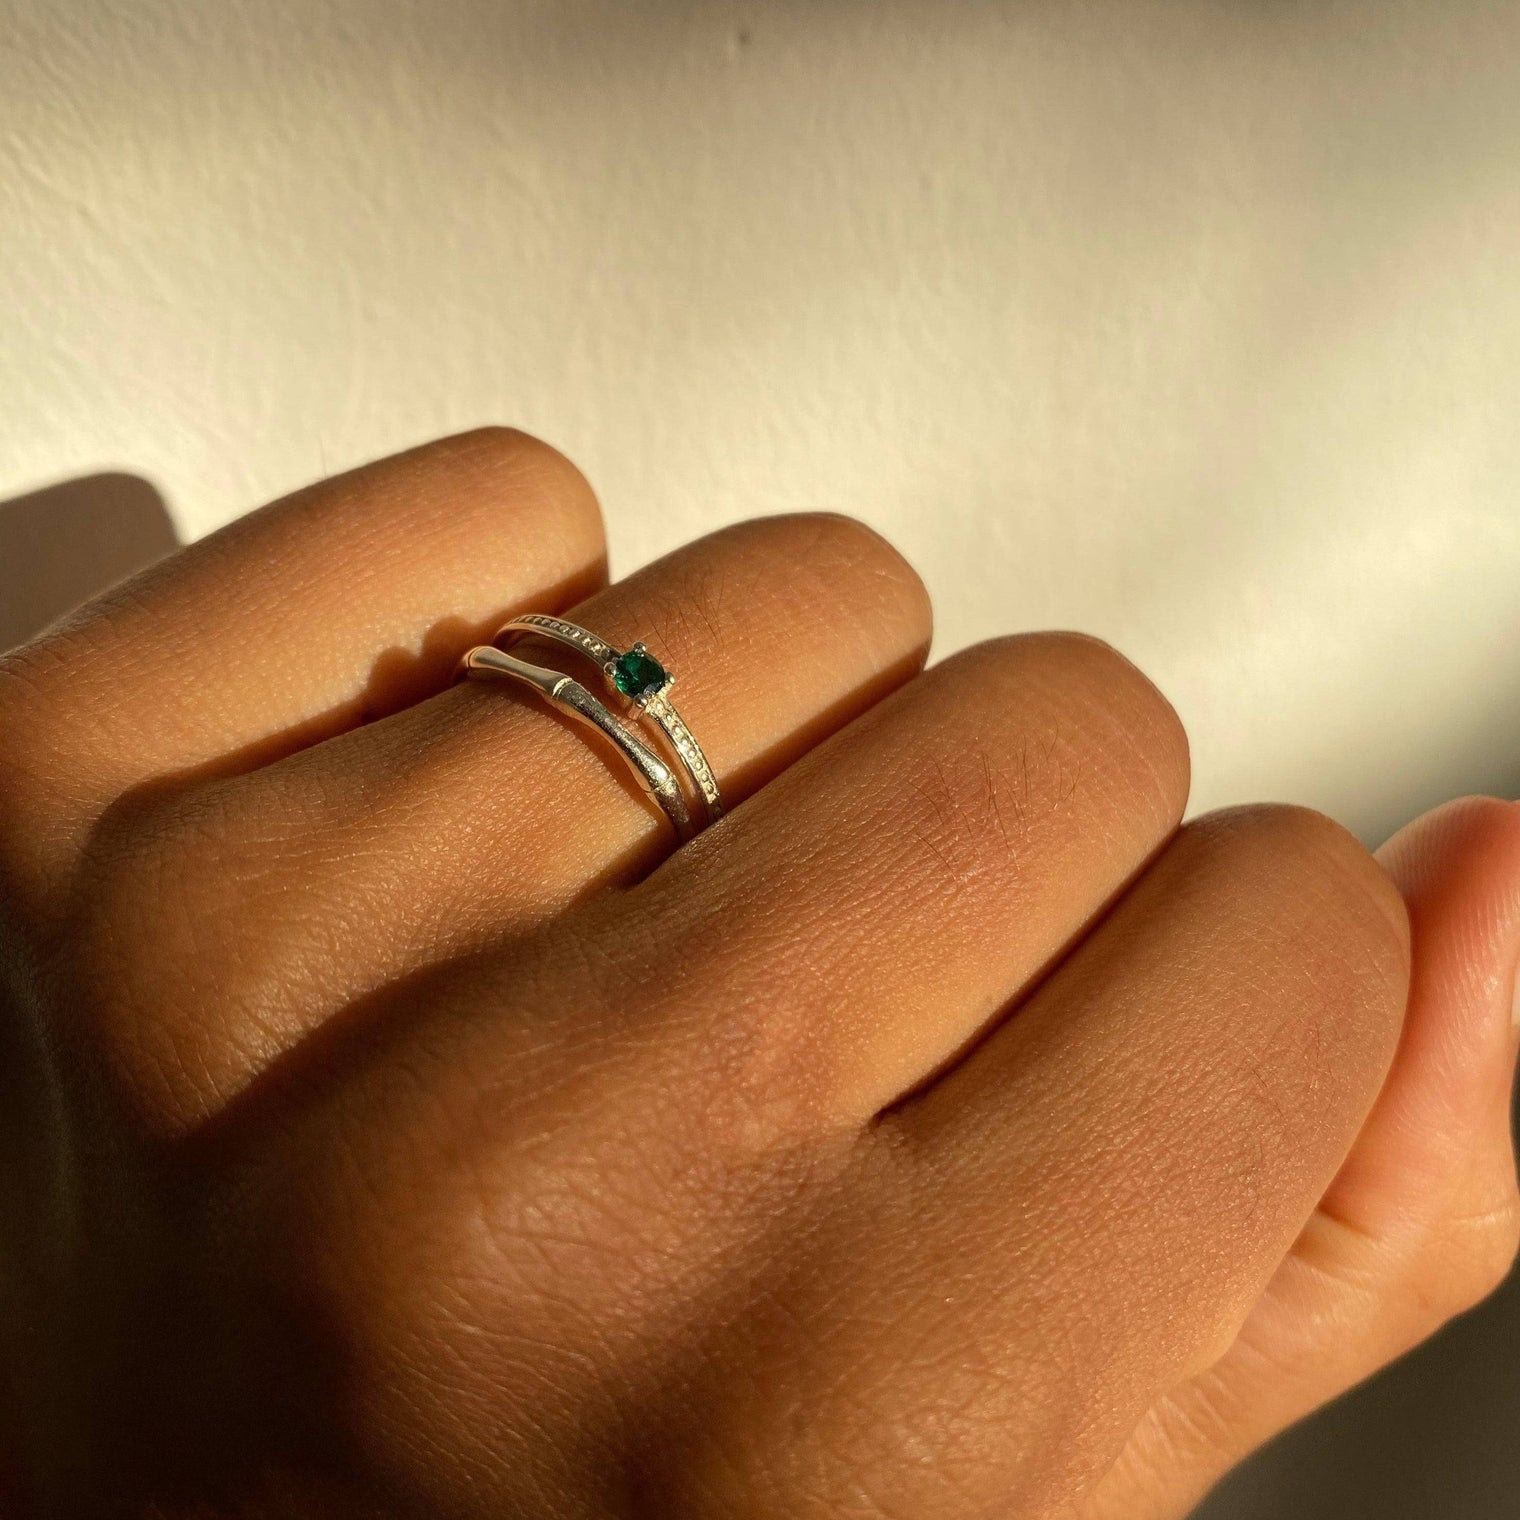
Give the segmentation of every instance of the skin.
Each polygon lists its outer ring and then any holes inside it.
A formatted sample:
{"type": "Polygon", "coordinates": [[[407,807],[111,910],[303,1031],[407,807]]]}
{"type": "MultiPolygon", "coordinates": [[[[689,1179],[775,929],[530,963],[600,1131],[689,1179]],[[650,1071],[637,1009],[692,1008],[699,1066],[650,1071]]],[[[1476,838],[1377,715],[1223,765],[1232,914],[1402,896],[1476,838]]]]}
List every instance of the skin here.
{"type": "Polygon", "coordinates": [[[1374,859],[1333,822],[1292,807],[1246,807],[1186,823],[1187,742],[1166,700],[1112,649],[1072,634],[1010,637],[924,668],[931,614],[914,572],[869,529],[829,514],[770,519],[718,532],[609,587],[596,500],[566,459],[524,434],[496,429],[444,441],[308,489],[179,554],[0,663],[0,921],[6,1007],[0,1217],[0,1470],[16,1515],[720,1517],[860,1520],[1179,1516],[1236,1460],[1484,1295],[1508,1270],[1519,1217],[1507,1114],[1520,917],[1520,811],[1474,798],[1417,821],[1374,859]],[[735,809],[674,855],[664,823],[583,732],[507,686],[449,682],[460,649],[522,609],[564,611],[622,646],[641,636],[683,678],[676,695],[735,809]]]}

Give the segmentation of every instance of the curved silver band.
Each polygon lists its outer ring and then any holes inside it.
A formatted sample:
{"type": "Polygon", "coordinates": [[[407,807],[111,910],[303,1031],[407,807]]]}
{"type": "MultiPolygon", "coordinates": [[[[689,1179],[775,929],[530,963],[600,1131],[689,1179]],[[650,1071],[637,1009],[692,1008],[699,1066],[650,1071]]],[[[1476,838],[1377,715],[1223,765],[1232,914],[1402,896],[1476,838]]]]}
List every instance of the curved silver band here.
{"type": "MultiPolygon", "coordinates": [[[[638,715],[652,721],[664,733],[703,801],[708,825],[717,820],[724,813],[721,794],[707,757],[667,695],[675,677],[667,673],[658,688],[628,699],[638,715]]],[[[611,681],[617,664],[626,655],[586,629],[564,619],[542,614],[528,614],[507,622],[495,636],[538,634],[549,638],[594,659],[611,681]]],[[[642,643],[634,648],[643,655],[642,643]]]]}
{"type": "Polygon", "coordinates": [[[570,676],[522,661],[487,644],[472,648],[461,658],[461,672],[474,676],[507,678],[530,686],[559,709],[602,734],[621,754],[644,790],[652,797],[672,826],[680,843],[690,839],[695,832],[683,791],[672,768],[636,736],[606,705],[570,676]]]}

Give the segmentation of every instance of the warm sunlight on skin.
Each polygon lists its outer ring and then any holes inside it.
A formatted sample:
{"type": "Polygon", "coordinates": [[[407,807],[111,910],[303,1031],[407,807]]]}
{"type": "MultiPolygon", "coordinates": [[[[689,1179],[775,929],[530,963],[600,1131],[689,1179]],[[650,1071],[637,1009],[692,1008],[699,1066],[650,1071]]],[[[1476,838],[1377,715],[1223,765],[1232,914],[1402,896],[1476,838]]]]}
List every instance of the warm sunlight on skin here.
{"type": "Polygon", "coordinates": [[[1375,859],[1339,826],[1308,810],[1261,804],[1187,822],[1188,742],[1166,698],[1108,645],[1065,632],[993,640],[926,669],[931,609],[915,571],[876,533],[838,515],[770,517],[702,538],[609,587],[598,503],[577,469],[544,443],[498,428],[446,440],[313,487],[196,544],[0,662],[0,964],[4,995],[0,1471],[23,1515],[632,1517],[773,1520],[1177,1517],[1251,1448],[1418,1341],[1500,1281],[1516,1248],[1516,1189],[1507,1122],[1520,913],[1520,809],[1476,798],[1415,822],[1375,859]],[[452,680],[458,654],[519,611],[555,612],[680,674],[680,710],[711,761],[728,813],[678,851],[663,817],[587,734],[515,687],[452,680]]]}

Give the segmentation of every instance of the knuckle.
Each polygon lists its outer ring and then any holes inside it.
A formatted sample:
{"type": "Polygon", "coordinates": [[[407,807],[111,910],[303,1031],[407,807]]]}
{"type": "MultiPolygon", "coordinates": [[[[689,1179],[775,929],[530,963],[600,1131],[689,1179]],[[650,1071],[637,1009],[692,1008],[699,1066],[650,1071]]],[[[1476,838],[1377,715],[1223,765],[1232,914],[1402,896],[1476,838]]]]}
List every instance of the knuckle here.
{"type": "Polygon", "coordinates": [[[579,473],[564,454],[546,441],[519,428],[498,424],[489,424],[443,440],[444,446],[461,453],[495,463],[502,467],[514,467],[526,470],[538,468],[579,473]]]}
{"type": "Polygon", "coordinates": [[[443,445],[458,455],[468,467],[479,470],[526,508],[552,511],[560,531],[573,526],[598,546],[603,542],[604,528],[598,499],[587,477],[567,455],[539,437],[513,427],[492,425],[444,441],[443,445]]]}
{"type": "Polygon", "coordinates": [[[725,567],[711,555],[678,551],[677,557],[661,565],[659,574],[646,575],[638,587],[637,627],[641,634],[647,634],[656,647],[678,653],[683,661],[704,661],[718,656],[735,631],[735,615],[742,616],[729,596],[725,567]]]}
{"type": "Polygon", "coordinates": [[[1211,899],[1224,915],[1222,932],[1234,943],[1250,945],[1252,961],[1280,985],[1280,1006],[1305,1028],[1322,1075],[1349,1093],[1381,1080],[1402,1024],[1409,977],[1409,930],[1402,898],[1370,853],[1343,827],[1312,809],[1284,804],[1261,804],[1222,810],[1190,823],[1184,831],[1185,846],[1197,867],[1191,890],[1211,899]]]}
{"type": "Polygon", "coordinates": [[[1408,958],[1408,918],[1397,887],[1371,854],[1348,830],[1322,813],[1301,806],[1271,803],[1225,809],[1200,819],[1192,827],[1237,874],[1251,876],[1274,903],[1292,900],[1314,909],[1331,934],[1362,942],[1385,955],[1401,981],[1408,958]]]}
{"type": "Polygon", "coordinates": [[[1170,702],[1136,666],[1103,641],[1080,634],[1053,632],[1009,636],[974,645],[940,664],[941,678],[952,684],[972,729],[970,748],[984,756],[980,769],[1021,797],[1070,797],[1087,773],[1100,771],[1105,791],[1122,798],[1125,814],[1144,819],[1149,833],[1168,832],[1180,818],[1188,793],[1190,764],[1187,736],[1170,702]]]}
{"type": "Polygon", "coordinates": [[[917,774],[919,833],[945,866],[948,877],[970,882],[987,872],[1001,873],[1012,863],[1016,878],[1039,828],[1069,820],[1082,785],[1079,761],[1054,737],[1027,734],[1011,746],[999,736],[974,735],[953,746],[930,753],[917,774]]]}
{"type": "Polygon", "coordinates": [[[762,631],[787,622],[814,638],[840,640],[839,619],[866,630],[864,639],[874,651],[886,647],[896,656],[904,643],[926,644],[930,627],[929,599],[917,575],[895,549],[862,523],[823,513],[781,515],[754,519],[726,527],[654,564],[626,582],[625,605],[637,604],[639,630],[651,630],[687,659],[716,655],[728,642],[751,644],[762,631]]]}
{"type": "Polygon", "coordinates": [[[1176,827],[1187,792],[1187,745],[1171,709],[1142,675],[1105,645],[1082,637],[1059,634],[1009,637],[971,647],[930,670],[917,700],[922,738],[903,759],[908,787],[897,790],[893,805],[945,879],[1023,896],[1057,867],[1056,840],[1100,830],[1115,853],[1138,865],[1176,827]]]}
{"type": "Polygon", "coordinates": [[[932,618],[928,594],[919,574],[887,539],[861,520],[834,512],[805,512],[755,519],[732,530],[749,539],[751,547],[766,549],[792,585],[802,583],[812,598],[822,590],[832,601],[846,601],[851,616],[908,628],[917,639],[927,640],[932,618]]]}

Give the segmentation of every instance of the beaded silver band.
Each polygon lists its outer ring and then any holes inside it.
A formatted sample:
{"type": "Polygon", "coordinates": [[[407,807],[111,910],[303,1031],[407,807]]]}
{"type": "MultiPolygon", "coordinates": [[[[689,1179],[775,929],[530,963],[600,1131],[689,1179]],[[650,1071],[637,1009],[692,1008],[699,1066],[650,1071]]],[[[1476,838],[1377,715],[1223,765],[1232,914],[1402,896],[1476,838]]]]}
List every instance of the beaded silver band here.
{"type": "Polygon", "coordinates": [[[528,614],[507,622],[496,636],[540,634],[584,654],[598,663],[617,690],[629,700],[637,714],[652,721],[665,735],[703,800],[708,825],[723,815],[723,805],[718,785],[705,754],[667,695],[676,680],[638,641],[627,651],[620,651],[581,626],[550,615],[528,614]]]}

